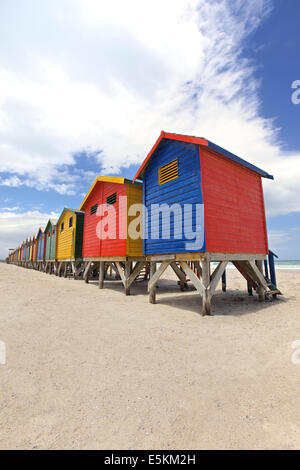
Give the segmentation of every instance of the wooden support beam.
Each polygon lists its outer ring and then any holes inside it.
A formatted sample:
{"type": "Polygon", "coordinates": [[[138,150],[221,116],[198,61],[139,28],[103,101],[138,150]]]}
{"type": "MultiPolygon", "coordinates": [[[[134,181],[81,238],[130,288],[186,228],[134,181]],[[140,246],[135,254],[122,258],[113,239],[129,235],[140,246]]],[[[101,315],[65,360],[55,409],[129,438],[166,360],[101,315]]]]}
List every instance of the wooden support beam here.
{"type": "Polygon", "coordinates": [[[247,283],[247,288],[249,296],[253,296],[253,289],[252,285],[248,280],[247,283]]]}
{"type": "MultiPolygon", "coordinates": [[[[149,291],[149,301],[150,303],[155,304],[156,302],[156,286],[154,285],[149,291]]],[[[150,280],[155,276],[156,270],[156,262],[150,262],[150,280]]]]}
{"type": "Polygon", "coordinates": [[[172,262],[170,265],[174,272],[176,274],[179,279],[179,283],[181,291],[184,291],[185,287],[187,287],[186,275],[182,269],[180,269],[176,263],[177,262],[172,262]]]}
{"type": "Polygon", "coordinates": [[[176,259],[176,255],[168,254],[166,255],[151,255],[151,260],[154,261],[160,262],[165,261],[169,261],[174,260],[176,259]]]}
{"type": "Polygon", "coordinates": [[[204,255],[206,260],[213,261],[226,261],[230,262],[234,261],[238,261],[253,260],[251,261],[259,260],[263,260],[266,258],[266,254],[257,254],[229,253],[214,253],[206,252],[204,255]]]}
{"type": "Polygon", "coordinates": [[[125,294],[126,296],[130,295],[130,285],[128,285],[128,280],[130,276],[132,267],[132,263],[128,261],[126,261],[125,264],[124,274],[125,276],[125,294]]]}
{"type": "MultiPolygon", "coordinates": [[[[268,287],[266,283],[265,279],[263,275],[263,261],[259,260],[257,262],[257,267],[256,264],[253,262],[252,262],[257,269],[261,276],[261,277],[266,285],[268,291],[268,287]]],[[[259,302],[263,302],[265,299],[265,289],[262,283],[259,286],[258,290],[259,302]]],[[[252,263],[251,266],[253,267],[252,263]]]]}
{"type": "Polygon", "coordinates": [[[104,261],[100,261],[99,272],[99,289],[103,289],[104,285],[105,269],[105,263],[104,261]]]}
{"type": "Polygon", "coordinates": [[[80,262],[76,264],[80,264],[79,265],[77,268],[75,263],[75,269],[76,267],[75,272],[74,279],[77,280],[79,275],[83,272],[84,272],[85,268],[85,266],[83,262],[80,262]]]}
{"type": "Polygon", "coordinates": [[[258,281],[264,289],[265,290],[267,291],[268,290],[268,286],[266,281],[263,275],[263,264],[261,260],[257,260],[258,266],[256,265],[254,261],[250,261],[246,263],[252,268],[252,270],[258,281]]]}
{"type": "Polygon", "coordinates": [[[75,261],[71,261],[71,268],[73,276],[75,275],[75,261]]]}
{"type": "Polygon", "coordinates": [[[60,262],[58,267],[57,274],[59,277],[61,276],[62,262],[60,262]]]}
{"type": "Polygon", "coordinates": [[[143,262],[138,262],[135,266],[130,275],[127,279],[126,277],[126,287],[129,288],[132,283],[136,278],[144,267],[146,263],[147,262],[141,261],[143,262]]]}
{"type": "Polygon", "coordinates": [[[211,277],[208,289],[208,293],[210,297],[211,298],[214,293],[219,282],[220,281],[223,274],[228,263],[227,261],[223,261],[219,263],[211,277]]]}
{"type": "Polygon", "coordinates": [[[155,286],[157,282],[162,275],[171,263],[171,261],[163,261],[160,265],[158,269],[152,277],[150,277],[150,279],[148,283],[148,292],[150,292],[155,286]]]}
{"type": "Polygon", "coordinates": [[[226,267],[222,276],[222,291],[225,292],[226,292],[227,287],[226,276],[226,267]]]}
{"type": "Polygon", "coordinates": [[[198,277],[190,267],[185,261],[180,261],[179,263],[182,268],[186,274],[190,279],[193,284],[201,296],[203,296],[204,290],[203,285],[201,281],[198,277]]]}
{"type": "Polygon", "coordinates": [[[202,316],[210,315],[211,313],[211,297],[209,292],[210,278],[210,261],[208,260],[203,260],[202,263],[202,281],[203,285],[202,308],[202,316]]]}
{"type": "MultiPolygon", "coordinates": [[[[109,265],[112,271],[113,269],[114,271],[118,278],[119,277],[120,277],[118,269],[116,266],[115,262],[109,262],[109,265]]],[[[112,272],[111,273],[112,275],[112,272]]]]}
{"type": "Polygon", "coordinates": [[[194,264],[195,267],[197,271],[199,276],[202,277],[202,267],[201,269],[200,263],[199,261],[195,261],[194,264]]]}
{"type": "Polygon", "coordinates": [[[86,266],[83,276],[83,278],[86,284],[87,282],[88,284],[88,276],[91,266],[92,262],[90,261],[89,261],[86,266]]]}
{"type": "Polygon", "coordinates": [[[118,262],[115,262],[116,268],[117,266],[118,273],[121,279],[124,286],[124,288],[126,284],[126,280],[123,268],[120,263],[120,262],[116,261],[118,262]]]}

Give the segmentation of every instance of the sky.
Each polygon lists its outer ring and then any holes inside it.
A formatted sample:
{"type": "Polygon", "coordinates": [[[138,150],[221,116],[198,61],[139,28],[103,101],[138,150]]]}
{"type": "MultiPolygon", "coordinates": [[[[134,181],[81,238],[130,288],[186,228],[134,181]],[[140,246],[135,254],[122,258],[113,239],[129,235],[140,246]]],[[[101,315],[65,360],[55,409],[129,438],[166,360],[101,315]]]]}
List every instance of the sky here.
{"type": "Polygon", "coordinates": [[[282,259],[300,259],[300,143],[299,139],[300,105],[292,103],[293,81],[300,80],[299,55],[299,31],[300,3],[293,0],[152,0],[109,0],[0,0],[0,258],[7,257],[8,249],[15,247],[67,207],[78,208],[95,177],[101,174],[133,177],[162,130],[204,137],[258,166],[274,176],[274,181],[263,180],[270,248],[282,259]]]}

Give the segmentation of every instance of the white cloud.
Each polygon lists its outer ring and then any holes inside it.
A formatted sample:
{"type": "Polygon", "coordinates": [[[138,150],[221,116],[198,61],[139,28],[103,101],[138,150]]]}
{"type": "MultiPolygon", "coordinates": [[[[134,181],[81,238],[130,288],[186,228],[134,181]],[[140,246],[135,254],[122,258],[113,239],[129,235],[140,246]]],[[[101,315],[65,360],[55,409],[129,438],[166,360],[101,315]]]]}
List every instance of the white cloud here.
{"type": "Polygon", "coordinates": [[[287,154],[281,149],[277,131],[272,121],[261,118],[258,91],[259,84],[254,76],[253,64],[241,57],[243,42],[262,22],[270,12],[271,4],[270,0],[254,0],[250,2],[239,0],[174,0],[154,1],[138,0],[105,2],[97,0],[46,0],[39,2],[13,0],[0,6],[0,27],[6,40],[0,51],[0,172],[9,172],[11,176],[0,179],[0,185],[13,186],[25,185],[39,189],[51,189],[63,194],[75,194],[80,175],[76,174],[72,153],[85,149],[92,151],[103,150],[96,158],[106,173],[122,171],[125,176],[128,165],[141,162],[162,130],[204,136],[275,175],[275,182],[265,182],[266,204],[269,216],[300,210],[298,191],[300,180],[300,154],[287,154]]]}
{"type": "Polygon", "coordinates": [[[3,208],[0,212],[0,259],[6,258],[9,249],[20,245],[24,240],[37,234],[38,228],[41,226],[45,226],[49,218],[58,218],[58,214],[53,212],[49,213],[39,212],[41,211],[14,212],[11,207],[5,210],[3,208]]]}
{"type": "Polygon", "coordinates": [[[21,208],[19,206],[16,206],[12,207],[6,207],[0,208],[0,212],[12,212],[19,211],[21,208]]]}

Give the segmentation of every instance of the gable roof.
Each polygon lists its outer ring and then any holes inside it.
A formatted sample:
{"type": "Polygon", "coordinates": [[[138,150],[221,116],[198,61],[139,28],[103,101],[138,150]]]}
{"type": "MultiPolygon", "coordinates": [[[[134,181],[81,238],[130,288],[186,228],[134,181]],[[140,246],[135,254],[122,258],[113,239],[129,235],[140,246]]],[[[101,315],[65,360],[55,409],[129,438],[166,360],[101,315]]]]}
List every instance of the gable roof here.
{"type": "Polygon", "coordinates": [[[79,209],[81,210],[88,199],[90,195],[94,189],[95,186],[98,182],[122,184],[130,184],[141,185],[143,184],[139,182],[135,182],[135,183],[131,180],[127,179],[123,177],[102,176],[101,176],[97,176],[94,182],[81,204],[79,209]]]}
{"type": "Polygon", "coordinates": [[[241,158],[222,148],[210,141],[204,138],[200,137],[190,136],[172,133],[169,133],[162,131],[159,137],[134,177],[133,182],[137,179],[142,179],[145,171],[150,161],[158,147],[163,139],[168,139],[197,144],[201,146],[206,147],[212,150],[249,169],[257,173],[263,177],[270,179],[274,179],[274,177],[263,170],[260,169],[254,165],[241,158]]]}
{"type": "Polygon", "coordinates": [[[57,221],[56,225],[58,225],[64,213],[67,211],[77,215],[78,214],[83,214],[84,216],[84,212],[76,209],[68,208],[65,207],[61,213],[59,219],[57,221]]]}
{"type": "Polygon", "coordinates": [[[36,237],[37,239],[39,236],[40,232],[43,233],[44,233],[44,230],[41,226],[38,230],[36,237]]]}
{"type": "Polygon", "coordinates": [[[55,227],[57,223],[57,219],[54,219],[50,218],[46,226],[45,231],[45,233],[48,229],[48,225],[49,226],[55,227]]]}

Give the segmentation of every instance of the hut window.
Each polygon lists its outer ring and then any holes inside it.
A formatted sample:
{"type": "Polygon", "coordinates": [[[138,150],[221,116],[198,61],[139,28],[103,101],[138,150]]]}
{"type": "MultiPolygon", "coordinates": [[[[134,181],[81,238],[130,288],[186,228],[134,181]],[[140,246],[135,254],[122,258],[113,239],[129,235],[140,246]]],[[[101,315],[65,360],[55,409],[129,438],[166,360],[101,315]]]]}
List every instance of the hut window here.
{"type": "Polygon", "coordinates": [[[117,200],[117,194],[115,193],[111,194],[113,195],[108,196],[106,202],[107,202],[107,206],[115,204],[117,200]]]}
{"type": "Polygon", "coordinates": [[[70,217],[69,222],[69,227],[71,228],[73,225],[73,217],[74,216],[70,217]]]}
{"type": "Polygon", "coordinates": [[[61,226],[61,233],[64,229],[64,223],[62,223],[61,226]]]}
{"type": "Polygon", "coordinates": [[[55,234],[55,230],[53,230],[52,232],[53,236],[55,234]]]}
{"type": "Polygon", "coordinates": [[[159,185],[165,184],[166,183],[174,179],[178,178],[178,160],[176,159],[169,163],[159,168],[158,175],[159,173],[159,185]]]}
{"type": "Polygon", "coordinates": [[[90,215],[92,215],[96,214],[98,208],[98,204],[97,204],[93,206],[91,206],[90,211],[90,215]]]}

